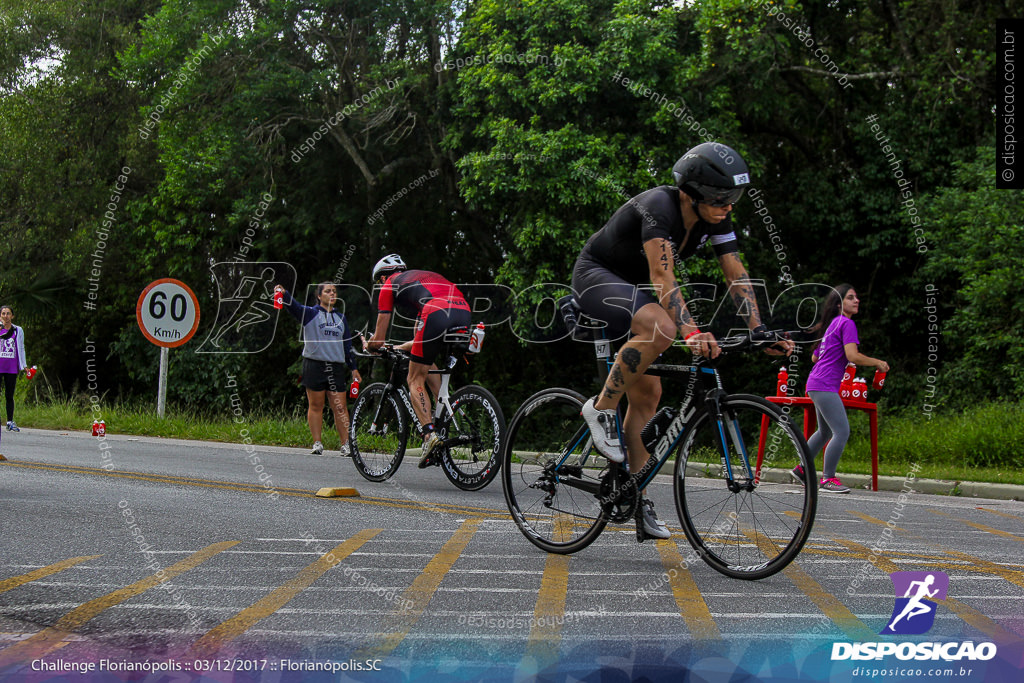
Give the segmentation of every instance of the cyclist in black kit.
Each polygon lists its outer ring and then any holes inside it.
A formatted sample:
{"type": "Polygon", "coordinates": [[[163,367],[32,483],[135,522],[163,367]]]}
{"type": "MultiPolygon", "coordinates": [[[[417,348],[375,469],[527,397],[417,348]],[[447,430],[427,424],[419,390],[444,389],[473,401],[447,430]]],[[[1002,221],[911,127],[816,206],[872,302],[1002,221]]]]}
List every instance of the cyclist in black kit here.
{"type": "MultiPolygon", "coordinates": [[[[659,186],[635,196],[618,209],[606,225],[589,239],[575,264],[571,286],[584,314],[605,323],[608,339],[629,338],[620,350],[601,393],[584,404],[582,413],[592,432],[595,448],[611,461],[622,462],[625,456],[616,432],[615,410],[624,393],[629,399],[623,428],[631,472],[639,470],[650,458],[641,441],[641,429],[654,414],[661,397],[660,379],[643,374],[649,365],[672,344],[678,333],[692,353],[716,357],[720,352],[713,334],[700,331],[690,315],[675,277],[674,267],[709,241],[719,261],[732,298],[753,333],[765,331],[745,266],[738,257],[738,245],[729,213],[750,182],[748,166],[736,151],[719,143],[704,143],[688,151],[672,168],[676,186],[659,186]]],[[[657,517],[650,499],[643,499],[643,532],[658,539],[671,536],[657,517]]],[[[786,354],[793,350],[793,342],[784,342],[786,354]]]]}

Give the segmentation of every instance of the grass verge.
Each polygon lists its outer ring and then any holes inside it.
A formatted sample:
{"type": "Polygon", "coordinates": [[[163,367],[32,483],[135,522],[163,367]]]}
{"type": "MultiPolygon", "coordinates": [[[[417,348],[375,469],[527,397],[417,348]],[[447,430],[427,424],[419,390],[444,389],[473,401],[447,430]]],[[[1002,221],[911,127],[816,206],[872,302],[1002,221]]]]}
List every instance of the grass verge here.
{"type": "MultiPolygon", "coordinates": [[[[248,436],[254,444],[296,447],[310,447],[312,440],[304,415],[293,415],[287,418],[255,412],[247,413],[237,418],[243,422],[236,422],[231,416],[208,416],[168,408],[166,418],[157,418],[155,407],[151,405],[118,403],[113,405],[104,405],[102,413],[108,433],[241,443],[243,439],[241,430],[248,430],[248,436]]],[[[19,406],[17,412],[19,426],[47,429],[87,431],[91,429],[93,414],[77,401],[62,399],[43,404],[19,406]]],[[[327,450],[335,450],[341,445],[332,419],[325,414],[322,440],[327,450]]]]}

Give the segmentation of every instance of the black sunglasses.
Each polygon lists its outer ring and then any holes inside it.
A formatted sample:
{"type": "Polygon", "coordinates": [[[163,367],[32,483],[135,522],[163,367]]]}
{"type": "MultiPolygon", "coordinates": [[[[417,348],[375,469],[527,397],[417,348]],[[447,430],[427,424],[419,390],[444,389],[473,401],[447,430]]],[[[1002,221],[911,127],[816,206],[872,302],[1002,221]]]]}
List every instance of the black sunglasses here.
{"type": "Polygon", "coordinates": [[[744,188],[737,188],[729,190],[725,190],[722,188],[716,188],[704,186],[698,188],[704,198],[698,201],[714,207],[723,207],[733,205],[743,196],[744,188]]]}

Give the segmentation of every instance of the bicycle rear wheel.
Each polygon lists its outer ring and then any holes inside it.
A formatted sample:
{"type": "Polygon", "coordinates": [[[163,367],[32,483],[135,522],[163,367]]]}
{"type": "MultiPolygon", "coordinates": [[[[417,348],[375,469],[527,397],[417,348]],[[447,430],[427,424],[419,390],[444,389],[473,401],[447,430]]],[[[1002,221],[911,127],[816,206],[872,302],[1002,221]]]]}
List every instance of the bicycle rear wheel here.
{"type": "Polygon", "coordinates": [[[492,393],[480,386],[470,385],[457,390],[452,394],[451,405],[453,413],[448,420],[445,441],[447,446],[441,454],[441,467],[448,479],[459,488],[465,490],[478,490],[484,488],[497,476],[501,463],[501,448],[506,426],[500,405],[492,393]]]}
{"type": "Polygon", "coordinates": [[[351,454],[357,470],[363,477],[371,481],[379,482],[390,478],[397,470],[404,456],[408,437],[408,422],[394,392],[388,391],[386,384],[378,382],[363,389],[353,407],[350,422],[350,434],[351,454]]]}
{"type": "Polygon", "coordinates": [[[595,540],[609,521],[598,502],[602,459],[597,459],[589,433],[580,414],[585,398],[569,389],[553,388],[539,392],[527,400],[515,414],[509,426],[502,462],[502,484],[507,505],[517,526],[534,545],[549,552],[567,554],[583,549],[595,540]]]}
{"type": "Polygon", "coordinates": [[[760,579],[780,571],[793,560],[805,543],[813,524],[817,497],[816,475],[806,442],[787,415],[759,397],[748,395],[730,395],[721,400],[722,424],[705,411],[692,420],[679,447],[675,471],[674,487],[677,510],[688,540],[705,562],[718,571],[733,578],[760,579]],[[810,487],[787,482],[788,471],[801,464],[810,487]],[[729,486],[722,456],[723,436],[728,465],[732,471],[733,487],[729,486]],[[759,445],[764,443],[764,460],[761,474],[755,472],[759,445]]]}

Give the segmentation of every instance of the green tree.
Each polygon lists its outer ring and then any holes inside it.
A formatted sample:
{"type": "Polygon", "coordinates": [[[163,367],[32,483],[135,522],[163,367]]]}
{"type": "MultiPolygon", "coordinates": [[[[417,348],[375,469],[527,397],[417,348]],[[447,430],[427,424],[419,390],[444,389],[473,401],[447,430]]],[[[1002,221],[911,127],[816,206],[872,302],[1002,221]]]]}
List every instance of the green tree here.
{"type": "MultiPolygon", "coordinates": [[[[117,262],[130,261],[131,241],[126,232],[115,231],[102,240],[103,216],[126,156],[119,142],[141,100],[136,93],[112,76],[118,50],[124,48],[141,16],[159,7],[157,0],[93,0],[84,10],[79,3],[60,0],[44,3],[14,0],[0,7],[0,41],[6,46],[0,55],[0,183],[0,231],[5,236],[0,251],[0,297],[14,303],[19,322],[27,323],[32,359],[45,368],[50,379],[71,382],[85,373],[78,353],[72,349],[83,335],[98,332],[104,348],[122,322],[105,307],[84,311],[90,276],[102,287],[105,301],[116,297],[122,285],[117,276],[117,262]],[[93,276],[95,260],[104,275],[93,276]]],[[[127,201],[140,186],[132,181],[118,197],[127,201]]],[[[106,375],[105,380],[116,384],[116,376],[106,375]]]]}
{"type": "Polygon", "coordinates": [[[1024,399],[1024,288],[1020,275],[1024,262],[1019,246],[1024,238],[1024,196],[1020,192],[995,189],[996,170],[994,144],[978,148],[976,159],[954,165],[949,184],[922,198],[923,213],[930,228],[928,238],[935,247],[926,267],[921,272],[915,292],[923,308],[926,294],[933,292],[936,320],[943,341],[934,355],[943,362],[936,402],[960,409],[998,396],[1018,401],[1024,399]]]}
{"type": "MultiPolygon", "coordinates": [[[[579,246],[627,196],[669,179],[668,170],[681,153],[708,135],[736,147],[749,162],[772,224],[782,235],[783,261],[763,215],[754,214],[749,200],[736,205],[734,217],[751,274],[768,279],[770,292],[782,290],[783,264],[796,282],[854,282],[865,301],[860,321],[865,348],[905,371],[895,373],[886,396],[894,405],[913,402],[924,366],[920,351],[892,341],[921,334],[924,322],[916,314],[915,273],[929,258],[919,247],[903,193],[918,195],[945,182],[944,168],[971,155],[988,130],[994,95],[991,78],[994,19],[1006,10],[996,4],[835,2],[742,2],[726,0],[684,4],[638,0],[579,5],[562,2],[505,4],[483,0],[472,5],[456,54],[471,64],[457,71],[456,122],[448,144],[462,151],[462,194],[516,245],[499,271],[502,280],[518,288],[552,279],[566,281],[579,246]],[[521,53],[562,57],[563,63],[526,63],[498,58],[521,53]],[[667,104],[686,105],[684,120],[667,104]]],[[[713,263],[687,264],[691,277],[719,281],[713,263]]]]}

